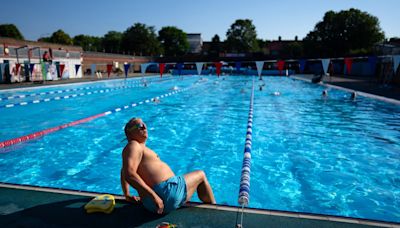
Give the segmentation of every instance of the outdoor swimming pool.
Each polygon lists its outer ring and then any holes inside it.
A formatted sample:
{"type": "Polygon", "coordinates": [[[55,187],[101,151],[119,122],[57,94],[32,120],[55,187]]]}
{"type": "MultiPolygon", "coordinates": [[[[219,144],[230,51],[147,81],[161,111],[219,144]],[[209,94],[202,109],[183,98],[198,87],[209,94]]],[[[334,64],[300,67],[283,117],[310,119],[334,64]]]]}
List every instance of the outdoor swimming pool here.
{"type": "MultiPolygon", "coordinates": [[[[146,88],[139,79],[117,80],[84,84],[9,91],[0,91],[0,117],[1,121],[0,142],[82,119],[112,110],[113,112],[90,121],[56,131],[39,138],[8,147],[0,149],[0,182],[121,194],[119,175],[121,164],[121,151],[125,144],[123,129],[126,122],[133,117],[140,117],[148,124],[149,136],[147,145],[169,164],[176,174],[182,174],[199,168],[205,171],[213,188],[217,203],[237,206],[237,202],[252,82],[252,77],[234,76],[225,77],[203,76],[206,80],[201,81],[197,75],[184,77],[148,78],[146,88]],[[161,103],[153,103],[149,99],[159,96],[161,103]],[[183,90],[172,91],[174,85],[183,90]],[[26,97],[14,97],[23,93],[26,97]],[[40,103],[31,103],[37,99],[40,103]],[[166,97],[161,96],[173,92],[166,97]]],[[[359,96],[356,101],[352,101],[348,92],[330,89],[328,98],[322,98],[321,93],[326,87],[284,77],[264,77],[265,87],[261,92],[258,88],[262,81],[256,80],[254,106],[250,203],[248,207],[344,216],[400,222],[400,106],[359,96]],[[280,96],[272,95],[279,90],[280,96]]]]}

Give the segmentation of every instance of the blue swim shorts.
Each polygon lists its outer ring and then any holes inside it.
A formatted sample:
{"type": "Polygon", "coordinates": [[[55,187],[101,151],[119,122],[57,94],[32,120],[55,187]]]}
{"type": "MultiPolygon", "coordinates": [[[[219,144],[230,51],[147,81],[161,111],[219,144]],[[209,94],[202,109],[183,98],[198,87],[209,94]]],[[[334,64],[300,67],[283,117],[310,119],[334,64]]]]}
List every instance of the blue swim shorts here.
{"type": "MultiPolygon", "coordinates": [[[[185,180],[183,176],[174,176],[163,182],[159,184],[154,186],[153,189],[159,197],[163,200],[164,206],[163,213],[168,213],[178,208],[184,204],[186,200],[187,194],[186,184],[185,180]]],[[[148,210],[152,212],[157,213],[157,208],[153,200],[149,197],[144,197],[142,200],[144,207],[148,210]]]]}

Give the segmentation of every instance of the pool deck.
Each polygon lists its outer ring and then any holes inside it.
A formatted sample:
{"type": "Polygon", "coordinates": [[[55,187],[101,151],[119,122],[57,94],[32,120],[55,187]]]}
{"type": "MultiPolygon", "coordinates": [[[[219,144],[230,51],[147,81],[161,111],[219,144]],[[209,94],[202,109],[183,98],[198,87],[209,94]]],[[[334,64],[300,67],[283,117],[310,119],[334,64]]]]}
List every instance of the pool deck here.
{"type": "MultiPolygon", "coordinates": [[[[354,76],[340,75],[330,76],[332,77],[326,76],[324,77],[323,84],[346,89],[348,90],[361,92],[366,94],[370,94],[394,100],[400,101],[400,86],[392,85],[383,85],[377,82],[377,79],[373,77],[363,76],[354,76]]],[[[314,75],[294,75],[293,78],[302,79],[310,82],[314,75]]]]}
{"type": "MultiPolygon", "coordinates": [[[[110,214],[87,214],[82,207],[99,193],[94,193],[16,185],[0,183],[0,227],[154,227],[163,222],[175,223],[178,227],[235,227],[239,208],[217,205],[205,205],[194,203],[189,203],[184,207],[167,215],[160,216],[149,213],[141,205],[126,203],[121,196],[117,196],[117,203],[114,211],[110,214]]],[[[327,227],[331,228],[342,227],[350,228],[357,227],[393,227],[400,228],[400,223],[390,223],[367,220],[330,216],[266,210],[244,209],[243,227],[327,227]]],[[[324,79],[324,86],[338,86],[342,89],[353,90],[388,98],[400,102],[400,87],[388,86],[383,86],[376,83],[373,78],[335,76],[324,79]]],[[[109,79],[96,79],[90,78],[49,81],[43,84],[29,82],[12,84],[0,84],[0,89],[22,88],[35,86],[85,82],[116,79],[123,79],[123,77],[113,77],[109,79]]],[[[313,75],[295,75],[294,78],[310,81],[313,75]]],[[[129,77],[139,77],[142,75],[138,74],[129,77]]]]}
{"type": "MultiPolygon", "coordinates": [[[[0,184],[0,227],[154,227],[163,222],[175,224],[179,227],[235,227],[239,208],[235,207],[208,205],[193,203],[187,204],[182,208],[162,216],[147,212],[142,205],[129,203],[123,200],[121,196],[117,196],[115,210],[110,214],[97,213],[87,214],[83,206],[99,193],[94,193],[16,185],[0,184]]],[[[383,227],[400,227],[400,224],[328,216],[277,211],[245,209],[243,219],[243,227],[281,227],[290,228],[309,227],[350,228],[383,227]]],[[[238,219],[240,222],[240,213],[238,219]]]]}

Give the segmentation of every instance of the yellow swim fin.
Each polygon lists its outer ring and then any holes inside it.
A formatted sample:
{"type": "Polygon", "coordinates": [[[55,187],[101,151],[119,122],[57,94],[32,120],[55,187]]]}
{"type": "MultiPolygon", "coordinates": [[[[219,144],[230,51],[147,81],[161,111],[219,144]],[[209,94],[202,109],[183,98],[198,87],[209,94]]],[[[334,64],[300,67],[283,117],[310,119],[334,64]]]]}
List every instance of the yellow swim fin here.
{"type": "Polygon", "coordinates": [[[85,205],[85,207],[84,207],[87,213],[101,212],[109,214],[110,213],[113,211],[115,204],[115,199],[113,195],[105,194],[106,195],[101,195],[97,196],[85,205]]]}

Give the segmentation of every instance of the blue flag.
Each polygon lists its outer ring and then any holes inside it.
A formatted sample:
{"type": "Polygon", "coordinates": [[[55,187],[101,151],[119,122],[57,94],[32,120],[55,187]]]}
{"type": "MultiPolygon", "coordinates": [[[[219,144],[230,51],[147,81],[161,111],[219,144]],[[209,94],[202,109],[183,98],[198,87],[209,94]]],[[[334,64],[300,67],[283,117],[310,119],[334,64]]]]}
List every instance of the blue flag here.
{"type": "Polygon", "coordinates": [[[241,68],[241,62],[236,62],[235,64],[236,72],[239,73],[241,68]]]}
{"type": "Polygon", "coordinates": [[[29,65],[30,74],[32,75],[34,69],[34,65],[36,64],[32,63],[30,64],[29,65]]]}
{"type": "Polygon", "coordinates": [[[183,63],[178,63],[177,66],[178,74],[181,75],[183,67],[183,63]]]}
{"type": "Polygon", "coordinates": [[[369,67],[370,65],[371,74],[374,75],[376,69],[377,57],[375,56],[369,56],[368,59],[369,67]]]}
{"type": "Polygon", "coordinates": [[[76,64],[75,66],[75,70],[76,74],[76,76],[81,65],[80,64],[76,64]]]}
{"type": "Polygon", "coordinates": [[[127,78],[129,67],[130,69],[130,64],[124,64],[125,78],[127,78]]]}
{"type": "Polygon", "coordinates": [[[96,64],[91,64],[91,73],[94,77],[96,69],[96,64]]]}
{"type": "Polygon", "coordinates": [[[300,61],[299,59],[299,64],[300,66],[299,67],[300,73],[303,73],[305,69],[306,61],[307,60],[302,59],[300,61]]]}

